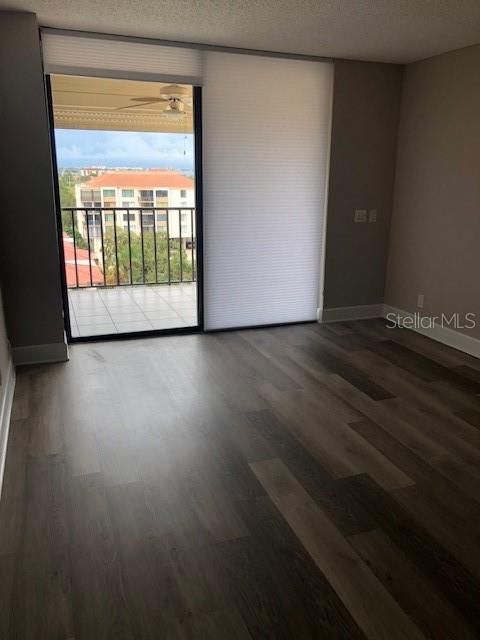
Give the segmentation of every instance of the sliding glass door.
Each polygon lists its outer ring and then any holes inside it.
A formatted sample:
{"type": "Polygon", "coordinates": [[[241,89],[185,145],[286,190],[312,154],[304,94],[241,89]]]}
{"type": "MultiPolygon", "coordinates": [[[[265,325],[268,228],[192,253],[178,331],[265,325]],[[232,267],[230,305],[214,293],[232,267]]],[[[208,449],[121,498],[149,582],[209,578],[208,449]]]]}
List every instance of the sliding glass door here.
{"type": "Polygon", "coordinates": [[[60,206],[60,244],[63,265],[69,336],[73,340],[142,333],[184,331],[198,328],[200,324],[197,289],[199,266],[197,247],[197,227],[194,99],[198,95],[190,85],[53,74],[49,79],[60,206]]]}

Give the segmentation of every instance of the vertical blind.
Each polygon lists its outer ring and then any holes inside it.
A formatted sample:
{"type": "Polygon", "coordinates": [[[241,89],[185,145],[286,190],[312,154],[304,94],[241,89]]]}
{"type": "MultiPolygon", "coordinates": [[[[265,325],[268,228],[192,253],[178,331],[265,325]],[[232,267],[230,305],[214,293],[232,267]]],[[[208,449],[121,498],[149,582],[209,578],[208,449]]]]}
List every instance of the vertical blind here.
{"type": "Polygon", "coordinates": [[[211,329],[316,320],[319,301],[329,148],[333,71],[331,63],[207,51],[205,55],[203,108],[204,130],[204,181],[205,329],[211,329]]]}

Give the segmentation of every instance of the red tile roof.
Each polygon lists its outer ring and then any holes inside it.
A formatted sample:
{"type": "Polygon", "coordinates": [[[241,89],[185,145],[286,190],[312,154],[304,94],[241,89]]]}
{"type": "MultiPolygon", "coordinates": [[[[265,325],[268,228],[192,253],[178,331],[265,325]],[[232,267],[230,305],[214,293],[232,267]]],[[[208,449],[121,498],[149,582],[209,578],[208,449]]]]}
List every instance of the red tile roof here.
{"type": "Polygon", "coordinates": [[[103,174],[93,178],[87,182],[82,184],[82,188],[99,188],[104,187],[109,188],[125,188],[148,189],[165,187],[179,189],[194,189],[194,183],[193,179],[175,171],[167,170],[147,170],[143,171],[112,172],[103,174]]]}
{"type": "Polygon", "coordinates": [[[73,243],[73,239],[65,233],[63,233],[63,243],[65,262],[65,268],[67,283],[67,287],[84,286],[90,286],[90,284],[103,284],[103,274],[92,257],[90,261],[92,269],[92,282],[90,282],[89,251],[85,249],[77,248],[76,253],[77,269],[75,269],[75,253],[73,243]],[[77,273],[78,275],[78,283],[77,280],[77,273]]]}

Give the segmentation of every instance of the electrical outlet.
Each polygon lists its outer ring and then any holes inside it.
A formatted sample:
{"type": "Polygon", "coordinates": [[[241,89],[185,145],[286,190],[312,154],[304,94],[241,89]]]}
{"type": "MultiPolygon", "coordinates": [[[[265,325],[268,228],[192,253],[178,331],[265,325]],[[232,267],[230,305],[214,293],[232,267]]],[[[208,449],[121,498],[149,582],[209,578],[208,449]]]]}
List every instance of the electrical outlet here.
{"type": "Polygon", "coordinates": [[[370,209],[369,211],[369,215],[368,219],[369,223],[376,223],[377,219],[377,209],[370,209]]]}
{"type": "Polygon", "coordinates": [[[419,308],[423,308],[424,304],[424,294],[418,294],[417,299],[417,307],[419,308]]]}
{"type": "Polygon", "coordinates": [[[363,210],[357,209],[359,210],[355,210],[354,217],[354,222],[357,223],[366,223],[367,221],[367,210],[361,209],[363,210]]]}

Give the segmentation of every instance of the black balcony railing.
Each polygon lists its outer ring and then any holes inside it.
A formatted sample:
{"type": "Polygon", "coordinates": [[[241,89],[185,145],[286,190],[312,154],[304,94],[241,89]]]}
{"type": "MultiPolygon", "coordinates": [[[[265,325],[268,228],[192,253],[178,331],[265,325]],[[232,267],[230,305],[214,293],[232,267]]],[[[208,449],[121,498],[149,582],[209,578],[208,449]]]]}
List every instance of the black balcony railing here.
{"type": "Polygon", "coordinates": [[[137,207],[97,208],[62,208],[62,218],[66,276],[68,288],[123,286],[127,285],[168,284],[196,281],[196,244],[195,207],[151,207],[145,208],[137,207]]]}

